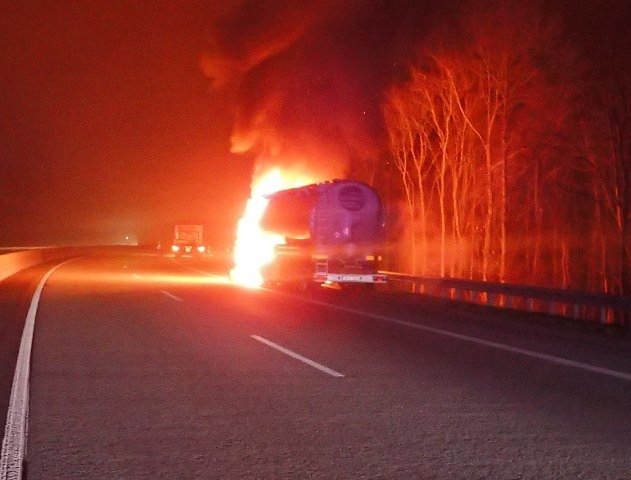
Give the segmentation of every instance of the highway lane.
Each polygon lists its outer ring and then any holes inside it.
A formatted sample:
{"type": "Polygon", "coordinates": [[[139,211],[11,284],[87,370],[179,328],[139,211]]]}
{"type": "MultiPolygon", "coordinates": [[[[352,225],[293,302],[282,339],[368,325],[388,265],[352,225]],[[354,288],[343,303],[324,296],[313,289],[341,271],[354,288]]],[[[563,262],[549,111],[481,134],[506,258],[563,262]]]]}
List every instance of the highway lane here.
{"type": "Polygon", "coordinates": [[[631,462],[628,447],[631,436],[631,382],[581,367],[590,365],[629,374],[629,342],[534,324],[531,317],[507,320],[507,314],[478,308],[446,306],[444,302],[421,298],[345,295],[324,289],[307,299],[271,291],[238,289],[199,274],[206,266],[151,257],[96,257],[67,264],[51,277],[39,309],[33,355],[28,450],[29,478],[628,478],[631,462]],[[344,376],[334,376],[269,345],[273,344],[344,376]],[[554,361],[556,356],[578,362],[571,367],[554,361]],[[526,355],[533,350],[547,355],[542,359],[526,355]],[[497,345],[516,347],[518,351],[506,351],[497,345]]]}

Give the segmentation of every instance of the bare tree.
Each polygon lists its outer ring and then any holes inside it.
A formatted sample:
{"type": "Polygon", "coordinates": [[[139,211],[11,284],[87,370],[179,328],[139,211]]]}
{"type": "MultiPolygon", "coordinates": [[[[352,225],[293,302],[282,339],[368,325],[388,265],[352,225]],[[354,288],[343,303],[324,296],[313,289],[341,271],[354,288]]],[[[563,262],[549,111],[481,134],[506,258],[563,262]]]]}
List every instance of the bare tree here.
{"type": "Polygon", "coordinates": [[[593,201],[596,207],[595,217],[597,221],[596,226],[602,233],[599,239],[602,257],[611,257],[611,261],[601,258],[603,274],[601,289],[615,293],[631,294],[631,96],[631,75],[625,75],[624,68],[614,69],[604,75],[602,69],[598,75],[599,93],[588,106],[589,114],[581,115],[582,157],[586,163],[592,184],[593,201]],[[608,267],[612,260],[615,265],[615,275],[608,274],[608,267]]]}
{"type": "MultiPolygon", "coordinates": [[[[407,195],[410,202],[422,201],[422,240],[427,241],[433,234],[430,225],[438,225],[438,275],[463,275],[466,255],[469,266],[467,275],[506,281],[509,262],[519,262],[519,251],[513,247],[515,261],[509,255],[509,236],[519,236],[512,218],[530,219],[536,230],[535,252],[529,252],[533,272],[539,268],[544,225],[549,216],[544,209],[543,185],[552,179],[546,168],[558,169],[545,156],[550,149],[538,149],[545,136],[541,132],[555,127],[551,107],[556,95],[547,77],[555,30],[543,21],[537,9],[509,0],[471,2],[477,7],[466,11],[462,23],[468,40],[456,48],[438,40],[418,53],[419,62],[410,66],[409,81],[390,91],[386,114],[392,149],[398,154],[400,170],[415,189],[415,196],[407,195]],[[406,156],[402,155],[402,132],[408,132],[406,156]],[[413,165],[418,177],[413,179],[407,172],[413,165]],[[468,243],[469,255],[463,253],[468,243]]],[[[559,275],[569,281],[570,242],[563,237],[556,241],[559,261],[559,275]]],[[[555,228],[550,230],[557,238],[569,229],[555,228]]],[[[410,205],[414,216],[419,219],[417,207],[410,205]]],[[[557,211],[564,207],[559,202],[557,211]]]]}
{"type": "Polygon", "coordinates": [[[420,274],[426,274],[427,256],[427,216],[426,195],[424,185],[427,168],[428,148],[427,130],[424,128],[425,118],[423,105],[414,99],[414,93],[406,89],[393,89],[390,93],[384,108],[384,114],[388,131],[391,149],[396,167],[399,172],[405,194],[406,203],[412,223],[410,243],[411,249],[411,269],[414,274],[420,262],[420,274]],[[416,238],[420,236],[420,259],[417,259],[416,238]]]}

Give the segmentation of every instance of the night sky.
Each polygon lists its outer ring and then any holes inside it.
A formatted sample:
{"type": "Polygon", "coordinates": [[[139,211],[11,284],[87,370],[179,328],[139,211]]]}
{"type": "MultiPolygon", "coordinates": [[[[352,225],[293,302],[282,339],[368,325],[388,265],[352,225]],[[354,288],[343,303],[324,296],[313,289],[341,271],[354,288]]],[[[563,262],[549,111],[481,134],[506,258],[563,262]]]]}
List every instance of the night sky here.
{"type": "Polygon", "coordinates": [[[0,41],[3,46],[0,58],[0,150],[2,169],[0,176],[0,242],[6,245],[117,241],[125,233],[136,233],[145,238],[178,221],[216,222],[223,228],[237,216],[248,192],[251,162],[228,153],[232,111],[226,93],[213,90],[199,65],[212,20],[211,13],[195,2],[68,1],[56,2],[26,2],[6,2],[1,11],[0,41]]]}
{"type": "MultiPolygon", "coordinates": [[[[228,242],[246,200],[254,166],[303,164],[312,169],[343,175],[350,161],[366,159],[383,148],[383,125],[379,114],[382,91],[398,77],[413,45],[451,16],[457,2],[389,1],[219,1],[71,1],[4,2],[0,9],[0,230],[0,246],[116,242],[129,233],[136,233],[141,241],[153,241],[166,234],[175,222],[190,221],[208,224],[211,242],[228,242]]],[[[583,50],[591,49],[593,39],[628,28],[626,2],[569,2],[556,2],[553,8],[563,15],[568,39],[583,50]]]]}

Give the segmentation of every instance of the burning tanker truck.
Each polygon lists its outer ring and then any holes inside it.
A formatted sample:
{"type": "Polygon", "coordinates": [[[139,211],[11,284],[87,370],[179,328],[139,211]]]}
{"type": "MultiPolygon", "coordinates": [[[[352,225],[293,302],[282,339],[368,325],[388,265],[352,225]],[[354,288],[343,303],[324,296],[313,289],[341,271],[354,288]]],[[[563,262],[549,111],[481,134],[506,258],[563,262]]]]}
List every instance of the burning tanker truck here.
{"type": "Polygon", "coordinates": [[[353,285],[372,285],[386,282],[386,276],[378,272],[380,253],[384,235],[384,209],[376,192],[366,184],[349,180],[335,180],[276,192],[267,196],[269,202],[261,222],[261,228],[285,237],[286,244],[276,246],[274,260],[262,270],[265,285],[281,284],[307,286],[317,284],[337,284],[343,287],[353,285]]]}

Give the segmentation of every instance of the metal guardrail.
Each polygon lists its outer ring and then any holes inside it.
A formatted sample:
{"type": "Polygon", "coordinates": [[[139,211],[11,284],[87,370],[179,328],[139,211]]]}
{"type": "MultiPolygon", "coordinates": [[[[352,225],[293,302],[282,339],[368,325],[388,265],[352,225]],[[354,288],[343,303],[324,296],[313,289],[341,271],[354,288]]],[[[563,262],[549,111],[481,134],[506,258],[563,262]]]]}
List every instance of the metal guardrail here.
{"type": "Polygon", "coordinates": [[[602,294],[572,290],[558,289],[510,284],[503,284],[450,278],[424,277],[384,271],[388,276],[388,286],[393,290],[424,294],[454,300],[503,308],[568,317],[578,321],[594,322],[606,326],[628,328],[631,315],[631,297],[627,296],[602,294]]]}

